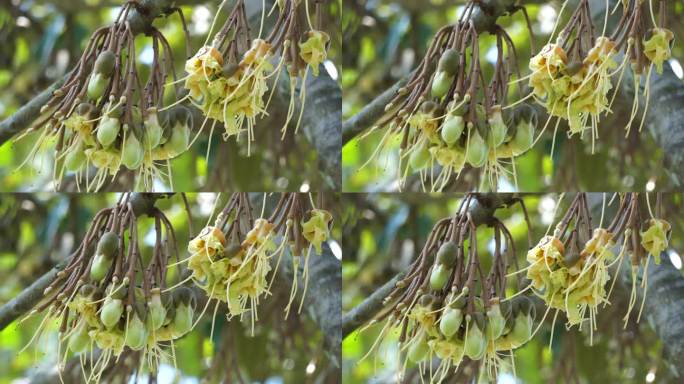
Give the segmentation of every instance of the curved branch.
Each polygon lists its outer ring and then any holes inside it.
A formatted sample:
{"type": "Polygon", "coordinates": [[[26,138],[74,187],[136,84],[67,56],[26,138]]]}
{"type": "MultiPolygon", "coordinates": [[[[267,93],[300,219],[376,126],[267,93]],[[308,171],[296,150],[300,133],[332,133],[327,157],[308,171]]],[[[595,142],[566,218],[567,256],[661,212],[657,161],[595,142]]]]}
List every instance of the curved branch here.
{"type": "Polygon", "coordinates": [[[70,258],[67,258],[59,263],[49,271],[39,278],[15,297],[0,308],[0,332],[18,318],[29,311],[44,298],[44,291],[56,278],[58,273],[65,268],[70,258]]]}
{"type": "Polygon", "coordinates": [[[55,82],[20,108],[12,115],[0,122],[0,146],[25,129],[39,116],[41,107],[47,103],[52,96],[52,93],[62,85],[66,77],[62,77],[55,82]]]}
{"type": "Polygon", "coordinates": [[[407,78],[403,78],[397,82],[392,86],[374,99],[357,113],[348,119],[343,123],[342,134],[342,144],[344,145],[373,125],[385,112],[386,105],[396,96],[396,92],[407,82],[407,78]]]}
{"type": "Polygon", "coordinates": [[[403,278],[406,273],[402,271],[380,287],[358,305],[343,315],[342,320],[342,331],[343,337],[347,336],[360,326],[374,317],[384,306],[383,301],[395,288],[397,282],[403,278]]]}

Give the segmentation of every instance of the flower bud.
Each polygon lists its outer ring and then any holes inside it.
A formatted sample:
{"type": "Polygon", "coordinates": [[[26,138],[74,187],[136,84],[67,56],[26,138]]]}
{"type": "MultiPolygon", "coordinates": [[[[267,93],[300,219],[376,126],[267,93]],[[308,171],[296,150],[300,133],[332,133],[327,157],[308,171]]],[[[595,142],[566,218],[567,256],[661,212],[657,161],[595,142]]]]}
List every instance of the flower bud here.
{"type": "Polygon", "coordinates": [[[497,148],[505,141],[508,130],[507,124],[503,120],[501,110],[501,106],[497,105],[492,107],[492,114],[488,120],[489,125],[488,138],[488,143],[491,148],[497,148]]]}
{"type": "Polygon", "coordinates": [[[127,138],[124,144],[122,155],[122,162],[128,169],[133,170],[139,168],[143,161],[144,157],[144,151],[141,144],[132,132],[127,138]]]}
{"type": "Polygon", "coordinates": [[[473,127],[469,142],[468,143],[466,149],[466,159],[468,163],[474,167],[478,168],[484,165],[487,159],[488,152],[489,150],[487,145],[479,133],[478,130],[473,127]]]}
{"type": "Polygon", "coordinates": [[[123,312],[123,305],[122,300],[118,299],[113,299],[110,297],[106,298],[101,310],[100,315],[100,319],[106,328],[110,329],[114,327],[119,321],[123,312]]]}
{"type": "Polygon", "coordinates": [[[87,90],[87,95],[90,99],[95,100],[99,99],[104,93],[108,84],[108,80],[104,76],[103,74],[99,73],[93,73],[90,78],[88,83],[87,90]]]}
{"type": "Polygon", "coordinates": [[[175,315],[172,324],[172,328],[174,332],[174,337],[179,337],[185,334],[191,330],[192,326],[194,311],[190,304],[180,303],[176,308],[175,315]]]}
{"type": "Polygon", "coordinates": [[[83,141],[79,139],[78,143],[68,152],[65,158],[65,166],[68,171],[74,172],[79,170],[85,163],[87,159],[85,152],[85,145],[83,141]]]}
{"type": "Polygon", "coordinates": [[[458,71],[459,67],[459,54],[456,49],[450,48],[445,51],[440,58],[438,65],[438,71],[442,71],[446,73],[451,76],[455,76],[458,71]]]}
{"type": "Polygon", "coordinates": [[[430,159],[430,153],[427,147],[427,143],[422,143],[418,147],[414,149],[409,157],[409,162],[413,170],[417,171],[426,167],[430,159]]]}
{"type": "Polygon", "coordinates": [[[447,307],[444,311],[440,320],[439,327],[441,332],[445,337],[449,338],[458,332],[461,325],[463,319],[463,315],[461,310],[447,307]]]}
{"type": "Polygon", "coordinates": [[[100,282],[104,278],[110,267],[112,263],[112,259],[106,257],[102,254],[98,253],[95,256],[91,265],[90,272],[90,276],[91,280],[100,282]]]}
{"type": "Polygon", "coordinates": [[[459,139],[463,131],[465,126],[464,121],[462,117],[457,115],[447,115],[442,126],[441,131],[441,137],[443,141],[449,145],[455,144],[459,139]]]}
{"type": "Polygon", "coordinates": [[[188,148],[189,142],[190,130],[187,124],[181,123],[176,123],[172,129],[171,136],[169,140],[165,145],[168,149],[172,156],[177,156],[185,152],[188,148]]]}
{"type": "Polygon", "coordinates": [[[431,96],[437,98],[441,98],[446,95],[449,90],[454,79],[454,76],[450,75],[444,71],[440,71],[436,73],[436,74],[432,82],[431,91],[431,96]]]}
{"type": "Polygon", "coordinates": [[[516,317],[514,326],[511,332],[511,342],[514,347],[518,347],[522,345],[527,342],[530,338],[532,334],[533,321],[531,315],[526,314],[522,312],[519,312],[516,317]]]}
{"type": "Polygon", "coordinates": [[[424,331],[420,331],[415,340],[412,342],[408,352],[408,357],[412,362],[417,363],[423,360],[426,356],[428,352],[429,348],[426,335],[424,331]]]}
{"type": "Polygon", "coordinates": [[[163,326],[164,322],[166,318],[166,309],[162,303],[159,288],[152,289],[150,303],[148,304],[149,308],[149,312],[148,321],[150,325],[151,329],[156,330],[163,326]]]}
{"type": "Polygon", "coordinates": [[[157,112],[155,108],[150,108],[150,113],[144,123],[145,130],[143,138],[144,144],[144,148],[149,151],[155,148],[160,144],[163,133],[163,129],[159,122],[157,112]]]}
{"type": "Polygon", "coordinates": [[[119,119],[106,114],[102,118],[98,126],[97,131],[97,138],[99,143],[104,147],[109,147],[116,139],[119,133],[121,126],[119,119]]]}
{"type": "Polygon", "coordinates": [[[438,264],[433,267],[430,277],[430,286],[433,290],[437,291],[443,289],[448,280],[450,273],[450,269],[442,264],[438,264]]]}
{"type": "Polygon", "coordinates": [[[513,137],[510,143],[513,154],[517,156],[525,152],[531,148],[534,142],[534,137],[535,129],[534,125],[530,122],[526,121],[520,121],[517,126],[515,135],[513,137]]]}
{"type": "Polygon", "coordinates": [[[97,58],[94,65],[94,71],[99,74],[107,76],[111,75],[114,69],[116,58],[114,54],[111,50],[105,50],[100,53],[97,58]]]}
{"type": "Polygon", "coordinates": [[[77,329],[73,332],[69,338],[68,343],[68,349],[76,353],[82,352],[86,350],[90,342],[90,338],[88,334],[87,325],[85,321],[81,320],[77,325],[77,329]]]}
{"type": "Polygon", "coordinates": [[[464,354],[473,360],[479,360],[484,354],[486,347],[486,340],[476,321],[471,321],[468,328],[464,345],[464,354]]]}
{"type": "Polygon", "coordinates": [[[116,233],[111,231],[106,231],[100,238],[97,245],[97,249],[96,253],[101,254],[110,259],[114,257],[118,251],[119,241],[119,237],[116,233]]]}
{"type": "Polygon", "coordinates": [[[497,303],[493,305],[487,312],[486,334],[489,340],[495,340],[499,338],[503,333],[505,326],[506,321],[501,312],[500,305],[497,303]]]}
{"type": "Polygon", "coordinates": [[[148,334],[144,324],[140,319],[137,313],[134,310],[132,317],[129,321],[126,335],[125,344],[129,347],[134,350],[139,350],[143,348],[146,343],[148,334]]]}
{"type": "Polygon", "coordinates": [[[442,244],[437,252],[436,258],[437,262],[444,265],[448,267],[453,267],[456,260],[456,256],[458,248],[455,242],[449,241],[442,244]]]}

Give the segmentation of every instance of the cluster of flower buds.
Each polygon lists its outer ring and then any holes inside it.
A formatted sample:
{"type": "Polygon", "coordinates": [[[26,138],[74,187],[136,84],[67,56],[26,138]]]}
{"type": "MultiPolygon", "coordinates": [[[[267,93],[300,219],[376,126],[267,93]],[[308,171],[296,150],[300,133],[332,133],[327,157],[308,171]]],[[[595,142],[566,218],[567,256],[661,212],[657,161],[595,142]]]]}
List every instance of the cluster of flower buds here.
{"type": "Polygon", "coordinates": [[[531,337],[536,313],[534,305],[528,297],[517,295],[506,298],[508,262],[515,260],[515,247],[511,234],[502,222],[497,219],[492,220],[494,231],[494,245],[491,268],[488,274],[483,274],[478,253],[477,238],[477,227],[468,211],[475,197],[471,194],[466,196],[455,216],[440,220],[433,228],[419,256],[413,263],[404,277],[396,283],[394,290],[385,299],[384,303],[389,306],[385,326],[380,333],[378,340],[387,336],[392,328],[401,329],[399,339],[401,351],[406,353],[404,358],[421,366],[421,372],[431,372],[431,382],[442,382],[450,370],[459,368],[465,358],[478,362],[488,377],[495,377],[502,362],[501,351],[509,352],[525,344],[531,337]],[[440,366],[436,370],[431,368],[434,357],[440,359],[440,366]]]}
{"type": "Polygon", "coordinates": [[[309,13],[309,0],[287,0],[278,2],[279,15],[269,36],[262,36],[262,29],[256,39],[252,40],[246,14],[244,0],[237,0],[225,23],[209,45],[202,46],[196,55],[187,61],[185,67],[187,74],[185,85],[193,102],[201,109],[206,117],[203,127],[209,118],[224,124],[224,140],[247,131],[248,153],[254,136],[253,128],[257,118],[267,113],[268,101],[264,97],[269,88],[267,80],[274,75],[279,76],[284,64],[287,68],[291,81],[291,97],[287,120],[283,128],[283,135],[294,112],[294,91],[298,78],[302,79],[301,110],[305,101],[304,84],[308,68],[312,68],[314,75],[318,75],[320,64],[326,59],[329,36],[320,30],[321,16],[321,0],[314,1],[318,26],[314,29],[309,13]],[[306,14],[309,30],[302,34],[299,21],[302,11],[306,14]],[[279,55],[281,59],[275,70],[269,59],[279,55]]]}
{"type": "Polygon", "coordinates": [[[241,316],[247,312],[251,314],[252,333],[257,316],[257,308],[260,298],[270,293],[270,288],[285,250],[289,249],[292,258],[294,274],[289,302],[286,309],[287,315],[296,293],[302,256],[304,261],[302,278],[306,286],[308,279],[308,260],[312,248],[321,254],[321,244],[328,239],[332,217],[330,213],[324,210],[314,208],[305,195],[294,193],[283,194],[270,217],[253,219],[249,198],[246,193],[237,193],[232,195],[229,201],[218,216],[214,225],[206,227],[188,244],[188,267],[192,272],[192,277],[207,294],[209,298],[221,302],[226,302],[228,307],[228,317],[241,316]],[[270,283],[267,278],[272,270],[270,283]]]}
{"type": "Polygon", "coordinates": [[[379,149],[389,144],[392,137],[401,138],[400,157],[403,162],[399,168],[399,177],[402,184],[410,173],[420,172],[422,178],[430,176],[432,190],[442,190],[455,174],[457,178],[465,168],[481,168],[486,176],[482,179],[495,188],[500,176],[515,176],[515,172],[508,169],[507,165],[513,165],[513,159],[527,151],[533,144],[536,119],[530,106],[523,106],[524,113],[515,113],[507,103],[510,82],[516,65],[515,50],[512,40],[503,28],[493,28],[492,32],[496,38],[497,59],[494,65],[494,74],[488,84],[483,77],[479,53],[479,34],[470,18],[477,2],[470,0],[457,24],[445,26],[437,32],[423,59],[408,81],[385,107],[385,114],[373,129],[380,129],[386,126],[387,131],[379,145],[379,149]],[[436,177],[432,176],[436,169],[440,172],[436,177]]]}
{"type": "Polygon", "coordinates": [[[66,172],[76,172],[78,181],[84,177],[87,191],[100,189],[109,177],[113,177],[124,167],[137,173],[139,177],[138,182],[149,190],[155,178],[170,180],[170,168],[168,174],[159,170],[162,164],[186,151],[190,132],[188,111],[181,107],[168,111],[167,116],[161,116],[161,105],[163,101],[165,84],[168,73],[173,71],[173,55],[169,43],[158,29],[151,27],[148,33],[152,38],[154,56],[148,80],[143,87],[137,70],[135,38],[129,17],[141,17],[134,2],[127,2],[122,8],[115,22],[110,26],[100,28],[92,35],[75,69],[68,75],[64,84],[53,93],[52,97],[42,108],[43,119],[36,126],[45,128],[35,147],[36,151],[48,138],[55,137],[57,142],[54,178],[58,183],[66,172]],[[90,171],[91,166],[97,169],[93,176],[90,171]]]}
{"type": "Polygon", "coordinates": [[[195,295],[191,288],[179,285],[166,288],[168,261],[171,255],[170,241],[175,241],[175,234],[169,221],[163,213],[154,207],[148,196],[124,194],[115,207],[101,210],[94,218],[88,231],[66,267],[45,290],[46,298],[31,314],[48,310],[44,320],[36,334],[41,331],[44,324],[55,321],[60,323],[60,354],[77,353],[85,354],[93,361],[97,360],[91,367],[88,382],[98,382],[111,360],[129,351],[138,351],[144,355],[142,368],[155,371],[161,358],[172,358],[163,349],[176,339],[184,335],[192,329],[196,303],[195,295]],[[138,240],[138,218],[143,215],[153,216],[155,223],[156,240],[149,259],[142,255],[138,240]],[[100,348],[99,356],[95,360],[94,347],[100,348]]]}
{"type": "MultiPolygon", "coordinates": [[[[612,100],[608,95],[613,87],[612,78],[618,76],[618,87],[628,66],[633,71],[635,94],[631,115],[626,127],[628,133],[638,113],[642,75],[647,72],[643,94],[646,99],[644,111],[648,106],[650,94],[649,81],[653,67],[661,74],[663,62],[670,58],[673,33],[665,27],[666,3],[662,0],[626,0],[619,3],[622,8],[622,16],[617,26],[611,34],[607,35],[605,25],[601,36],[596,36],[588,0],[581,0],[568,22],[562,29],[555,42],[547,44],[528,64],[532,72],[529,78],[529,84],[533,89],[532,96],[549,112],[550,118],[558,116],[558,121],[567,120],[569,125],[569,135],[582,134],[590,128],[592,141],[598,136],[597,127],[602,115],[610,111],[612,100]],[[659,17],[657,22],[654,14],[647,15],[654,10],[652,2],[659,2],[659,17]],[[619,65],[615,60],[619,53],[625,54],[623,60],[619,65]]],[[[644,120],[643,116],[639,129],[643,126],[644,120]]]]}
{"type": "MultiPolygon", "coordinates": [[[[592,228],[586,194],[577,195],[551,235],[544,236],[527,254],[527,274],[534,292],[551,308],[565,312],[568,326],[581,325],[588,320],[591,334],[596,327],[596,315],[601,304],[609,305],[609,297],[616,280],[607,292],[607,284],[611,279],[609,268],[616,263],[620,263],[614,276],[618,276],[624,260],[628,255],[631,260],[632,290],[628,310],[624,318],[626,325],[637,298],[637,282],[640,267],[643,272],[642,285],[644,300],[647,287],[647,277],[649,261],[652,255],[658,265],[661,253],[667,248],[670,225],[659,217],[661,210],[660,194],[658,198],[656,215],[644,221],[637,192],[620,196],[620,205],[611,223],[606,227],[592,228]],[[642,224],[646,227],[645,231],[641,231],[642,224]]],[[[637,321],[641,318],[644,302],[642,301],[637,321]]]]}

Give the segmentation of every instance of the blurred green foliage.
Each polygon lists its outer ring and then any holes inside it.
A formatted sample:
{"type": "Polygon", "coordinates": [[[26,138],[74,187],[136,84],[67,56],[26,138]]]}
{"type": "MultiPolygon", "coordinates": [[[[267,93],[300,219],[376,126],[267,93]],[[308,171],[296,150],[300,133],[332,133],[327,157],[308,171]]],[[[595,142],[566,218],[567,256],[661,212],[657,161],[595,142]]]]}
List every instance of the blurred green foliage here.
{"type": "MultiPolygon", "coordinates": [[[[350,0],[345,3],[346,11],[342,23],[345,46],[342,81],[344,91],[343,114],[346,120],[400,79],[407,77],[422,59],[433,35],[443,26],[456,21],[465,1],[426,0],[417,2],[408,0],[350,0]]],[[[591,154],[591,137],[567,139],[563,122],[559,127],[552,156],[554,120],[534,148],[515,160],[517,168],[517,191],[595,191],[606,190],[617,191],[644,190],[647,182],[653,182],[658,190],[669,190],[673,187],[665,172],[662,153],[649,133],[633,131],[625,140],[623,128],[629,116],[629,104],[621,106],[601,121],[595,153],[591,154]]],[[[343,183],[345,191],[396,191],[399,139],[391,141],[389,149],[362,167],[371,157],[384,134],[384,130],[372,133],[363,139],[361,135],[350,141],[343,147],[343,183]]],[[[517,63],[523,77],[528,74],[528,60],[547,42],[562,1],[522,1],[531,19],[534,36],[531,40],[523,13],[500,18],[498,22],[508,33],[515,44],[518,58],[517,63]]],[[[488,57],[496,42],[490,34],[481,34],[480,49],[485,78],[489,78],[494,66],[488,57]]],[[[477,172],[464,172],[451,189],[461,191],[473,190],[481,185],[477,172]]],[[[676,3],[670,26],[678,37],[684,36],[684,26],[674,21],[684,13],[684,4],[676,3]]],[[[673,54],[674,59],[684,60],[684,46],[675,43],[673,54]]],[[[501,192],[514,190],[516,186],[512,179],[498,185],[501,192]]],[[[521,98],[516,89],[512,87],[509,104],[521,98]]],[[[547,116],[541,115],[537,135],[541,131],[547,116]]],[[[590,2],[596,6],[603,6],[604,2],[590,2]]],[[[569,17],[569,11],[563,13],[563,21],[569,17]]]]}
{"type": "MultiPolygon", "coordinates": [[[[632,320],[624,330],[622,318],[626,311],[629,292],[617,287],[610,299],[611,305],[600,309],[598,316],[598,330],[594,331],[592,347],[587,329],[579,331],[576,327],[566,332],[564,315],[560,313],[553,334],[553,343],[550,349],[553,312],[549,314],[536,336],[528,344],[514,351],[516,372],[504,371],[499,379],[501,383],[644,383],[648,372],[654,372],[657,383],[674,383],[679,382],[666,367],[661,352],[661,343],[644,320],[639,325],[632,320]]],[[[345,254],[343,261],[343,313],[348,312],[400,271],[406,271],[421,249],[434,224],[439,220],[455,213],[460,202],[460,196],[456,194],[347,194],[343,195],[343,247],[345,254]]],[[[376,324],[361,332],[354,330],[343,340],[343,382],[347,384],[376,383],[394,383],[400,362],[397,358],[396,332],[393,341],[384,343],[364,359],[380,332],[383,324],[376,324]]],[[[565,194],[554,221],[553,212],[559,196],[554,194],[531,194],[522,196],[530,216],[532,241],[536,243],[546,232],[548,227],[555,224],[573,198],[573,194],[565,194]]],[[[518,204],[496,210],[495,216],[504,222],[515,240],[519,268],[524,268],[526,251],[528,247],[528,229],[518,204]]],[[[675,235],[684,229],[684,220],[677,215],[668,214],[667,218],[673,226],[671,248],[681,252],[684,246],[684,237],[675,235]]],[[[494,231],[481,225],[478,230],[478,247],[481,255],[488,255],[494,231]]],[[[664,212],[680,212],[684,203],[682,194],[664,194],[664,212]]],[[[602,194],[594,194],[589,199],[597,204],[594,208],[595,216],[600,215],[602,194]]],[[[515,293],[512,276],[509,280],[508,296],[515,293]]],[[[537,322],[545,310],[539,302],[537,322]]],[[[483,270],[488,270],[487,258],[481,258],[483,270]]],[[[416,367],[409,364],[407,374],[415,371],[416,367]]],[[[517,270],[514,263],[508,273],[517,270]]],[[[607,203],[613,195],[605,194],[607,203]]]]}

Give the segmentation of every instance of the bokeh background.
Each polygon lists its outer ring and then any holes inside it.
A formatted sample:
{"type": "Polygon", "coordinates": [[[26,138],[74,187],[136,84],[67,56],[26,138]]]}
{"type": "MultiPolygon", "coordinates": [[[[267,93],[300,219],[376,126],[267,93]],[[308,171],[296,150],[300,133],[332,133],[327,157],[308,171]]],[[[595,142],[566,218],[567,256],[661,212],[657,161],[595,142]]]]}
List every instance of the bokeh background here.
{"type": "MultiPolygon", "coordinates": [[[[547,317],[536,336],[524,346],[514,351],[516,372],[509,370],[498,376],[498,384],[566,383],[681,383],[666,366],[662,351],[662,342],[653,332],[644,318],[636,325],[635,316],[624,330],[622,319],[626,311],[630,291],[619,282],[610,298],[611,306],[600,308],[598,315],[598,330],[594,332],[592,347],[587,329],[578,332],[577,326],[566,332],[564,315],[559,313],[553,336],[553,343],[549,349],[553,311],[547,317]]],[[[462,197],[457,194],[410,194],[345,194],[342,199],[343,213],[343,313],[347,313],[400,271],[405,271],[418,254],[434,224],[440,219],[455,214],[462,197]]],[[[356,329],[343,340],[343,383],[348,384],[372,383],[395,383],[398,364],[396,334],[362,361],[376,339],[384,323],[381,322],[360,333],[356,329]]],[[[559,195],[554,194],[522,195],[532,223],[532,239],[535,244],[545,234],[548,227],[555,224],[575,196],[570,193],[565,195],[557,207],[559,195]]],[[[494,215],[503,221],[515,239],[517,255],[521,268],[526,265],[525,253],[528,248],[527,227],[520,206],[498,209],[494,215]]],[[[681,271],[682,261],[680,255],[684,242],[679,235],[684,228],[684,221],[677,214],[665,214],[673,227],[669,261],[681,271]]],[[[482,225],[478,230],[478,244],[480,255],[488,255],[493,244],[493,230],[482,225]]],[[[684,203],[682,194],[663,194],[664,212],[678,212],[684,203]]],[[[594,223],[598,223],[601,210],[602,194],[590,194],[590,201],[594,201],[594,223]]],[[[415,365],[408,364],[407,377],[414,374],[415,382],[420,383],[415,365]]],[[[534,299],[538,303],[536,327],[545,311],[540,300],[534,299]]],[[[484,271],[488,270],[487,257],[480,257],[484,271]]],[[[463,383],[463,377],[444,382],[463,383]]],[[[507,295],[513,294],[512,277],[507,295]]],[[[659,294],[667,294],[667,290],[659,290],[659,294]]]]}
{"type": "MultiPolygon", "coordinates": [[[[342,22],[344,45],[342,84],[344,91],[343,114],[347,120],[377,96],[401,79],[407,77],[422,59],[435,32],[443,26],[456,21],[466,1],[422,0],[349,0],[345,2],[342,22]]],[[[631,104],[617,99],[613,114],[602,119],[595,153],[591,154],[591,141],[581,141],[577,136],[567,139],[563,122],[559,127],[554,154],[550,157],[555,120],[534,148],[516,160],[519,191],[589,191],[672,190],[673,186],[668,178],[662,152],[646,128],[640,133],[634,128],[627,139],[623,128],[628,120],[631,104]]],[[[343,149],[343,184],[346,191],[396,191],[398,187],[395,181],[398,167],[398,140],[393,141],[392,149],[371,162],[368,166],[360,168],[371,156],[384,134],[383,130],[371,134],[363,140],[356,138],[348,142],[343,149]]],[[[524,16],[519,12],[512,16],[499,18],[498,23],[508,32],[516,46],[519,66],[523,76],[527,75],[529,58],[547,42],[556,22],[563,0],[533,0],[518,2],[527,8],[532,24],[534,39],[530,39],[524,16]],[[532,40],[535,51],[531,51],[532,40]]],[[[672,70],[679,79],[683,78],[684,48],[681,43],[684,36],[684,25],[677,22],[684,13],[684,2],[667,2],[671,30],[677,38],[670,63],[672,70]]],[[[481,58],[486,80],[490,78],[496,56],[495,40],[490,34],[481,34],[480,45],[481,58]]],[[[467,191],[479,187],[478,172],[465,171],[457,182],[449,186],[450,190],[467,191]]],[[[515,184],[510,180],[500,180],[499,192],[515,190],[515,184]]],[[[570,0],[568,8],[563,12],[561,21],[567,20],[576,1],[570,0]]],[[[590,1],[591,6],[603,9],[605,1],[590,1]]],[[[548,116],[541,114],[537,135],[548,116]]],[[[518,100],[512,92],[508,102],[518,100]]]]}
{"type": "MultiPolygon", "coordinates": [[[[9,116],[21,106],[70,70],[78,59],[92,32],[99,27],[113,22],[123,1],[115,0],[81,0],[59,1],[35,0],[5,0],[0,3],[0,121],[9,116]]],[[[220,135],[224,128],[218,123],[211,142],[211,151],[207,162],[206,155],[210,143],[208,128],[191,149],[172,161],[173,188],[177,191],[213,191],[229,188],[233,190],[276,190],[299,191],[330,189],[328,178],[331,171],[319,167],[319,153],[301,132],[294,136],[293,130],[281,141],[281,130],[288,104],[276,97],[269,117],[258,122],[255,129],[256,141],[252,143],[251,157],[247,156],[246,140],[244,136],[238,144],[234,138],[224,142],[220,135]]],[[[32,161],[20,168],[35,143],[38,134],[31,134],[16,142],[9,141],[0,146],[0,191],[52,191],[53,142],[32,161]]],[[[230,12],[231,1],[218,13],[219,1],[183,0],[176,2],[184,12],[191,38],[190,49],[193,55],[204,43],[215,15],[219,28],[230,12]]],[[[331,36],[329,59],[325,64],[326,74],[339,82],[341,40],[339,30],[341,0],[328,1],[324,25],[327,33],[331,36]]],[[[176,15],[156,19],[154,24],[168,40],[173,50],[175,68],[179,78],[185,75],[183,69],[186,58],[186,43],[180,18],[176,15]]],[[[140,75],[145,80],[152,61],[152,45],[150,37],[138,36],[136,42],[140,75]]],[[[128,191],[134,184],[132,172],[123,172],[116,182],[104,191],[128,191]]],[[[257,24],[261,13],[261,1],[247,1],[248,17],[257,24]]],[[[155,185],[155,191],[168,191],[170,186],[159,181],[155,185]]],[[[166,92],[166,105],[174,103],[173,92],[166,92]]],[[[66,183],[66,191],[76,191],[73,184],[66,183]]],[[[202,122],[198,120],[195,124],[197,130],[202,122]]]]}
{"type": "MultiPolygon", "coordinates": [[[[261,301],[259,308],[259,320],[255,324],[255,335],[251,336],[249,317],[228,321],[219,308],[212,340],[211,330],[213,303],[195,329],[174,343],[177,369],[168,361],[161,364],[157,382],[186,384],[230,382],[243,383],[339,383],[340,370],[333,361],[340,359],[324,347],[324,334],[303,308],[301,316],[294,311],[285,321],[283,310],[288,301],[290,289],[279,277],[273,285],[273,296],[261,301]]],[[[78,246],[93,217],[100,209],[112,206],[118,201],[119,194],[0,194],[0,306],[6,303],[71,253],[78,246]]],[[[47,383],[60,382],[55,370],[57,358],[57,325],[50,326],[46,332],[28,345],[42,319],[39,314],[23,322],[15,321],[0,332],[0,384],[47,383]]],[[[187,257],[188,219],[181,196],[176,195],[158,200],[156,206],[167,215],[176,232],[180,257],[187,257]]],[[[192,215],[192,228],[198,232],[207,222],[219,197],[218,211],[228,201],[229,194],[200,193],[187,195],[192,215]]],[[[154,242],[154,221],[144,217],[138,222],[143,258],[150,256],[154,242]]],[[[332,237],[328,242],[334,256],[341,259],[340,240],[341,230],[334,226],[332,237]]],[[[324,200],[336,220],[339,216],[335,195],[325,195],[324,200]]],[[[142,372],[139,382],[146,382],[146,372],[142,372]]],[[[262,194],[257,194],[255,201],[262,202],[262,194]]],[[[173,278],[175,269],[171,269],[168,278],[173,278]]],[[[198,306],[196,316],[203,310],[198,306]]]]}

